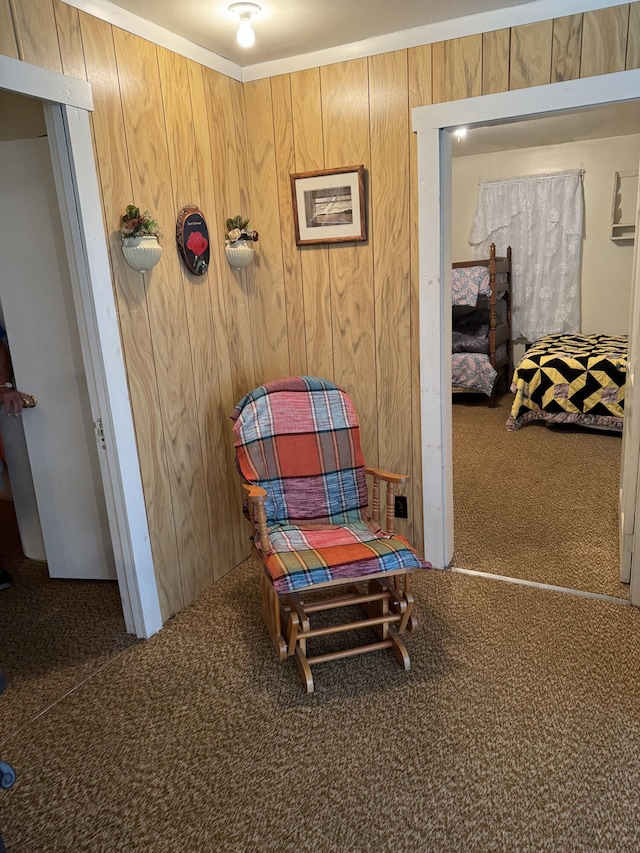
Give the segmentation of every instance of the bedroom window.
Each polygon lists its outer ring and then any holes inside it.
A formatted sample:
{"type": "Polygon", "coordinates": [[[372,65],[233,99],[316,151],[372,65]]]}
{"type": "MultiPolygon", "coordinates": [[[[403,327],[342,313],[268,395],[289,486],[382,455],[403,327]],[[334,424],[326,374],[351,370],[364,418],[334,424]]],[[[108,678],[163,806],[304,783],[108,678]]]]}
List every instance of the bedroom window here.
{"type": "Polygon", "coordinates": [[[580,331],[580,300],[581,260],[584,208],[582,180],[584,170],[572,170],[549,174],[534,175],[480,182],[477,208],[469,240],[475,258],[486,257],[491,243],[495,243],[497,254],[503,254],[509,244],[513,249],[513,339],[522,338],[532,342],[545,335],[580,331]]]}

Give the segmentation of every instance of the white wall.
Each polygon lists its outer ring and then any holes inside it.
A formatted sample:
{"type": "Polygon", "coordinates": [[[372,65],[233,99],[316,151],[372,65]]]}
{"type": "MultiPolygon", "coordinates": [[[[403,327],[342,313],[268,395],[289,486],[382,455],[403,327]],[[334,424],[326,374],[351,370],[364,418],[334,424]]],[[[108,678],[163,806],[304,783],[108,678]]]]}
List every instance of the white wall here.
{"type": "MultiPolygon", "coordinates": [[[[116,573],[98,454],[81,350],[79,333],[48,139],[0,140],[0,299],[4,313],[16,382],[21,389],[38,397],[38,407],[24,411],[22,418],[49,572],[51,577],[85,579],[115,579],[116,573]]],[[[8,453],[9,472],[15,488],[16,476],[8,453]]]]}
{"type": "Polygon", "coordinates": [[[452,256],[455,261],[472,259],[468,238],[477,202],[477,184],[482,180],[580,168],[584,169],[585,221],[582,273],[582,333],[624,334],[628,332],[633,250],[633,243],[619,244],[610,240],[614,171],[637,170],[640,159],[640,134],[624,136],[508,151],[454,158],[452,173],[453,217],[452,240],[452,256]]]}
{"type": "Polygon", "coordinates": [[[12,92],[0,90],[0,141],[17,140],[41,137],[46,135],[46,127],[41,100],[22,96],[12,92]]]}

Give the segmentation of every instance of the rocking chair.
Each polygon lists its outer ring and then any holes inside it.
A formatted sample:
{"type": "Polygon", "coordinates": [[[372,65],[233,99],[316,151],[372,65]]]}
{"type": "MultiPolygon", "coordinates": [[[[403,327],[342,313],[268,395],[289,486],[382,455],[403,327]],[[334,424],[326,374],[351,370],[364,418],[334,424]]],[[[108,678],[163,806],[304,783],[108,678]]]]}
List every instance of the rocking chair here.
{"type": "Polygon", "coordinates": [[[314,689],[311,667],[321,663],[388,647],[404,670],[410,669],[409,656],[401,635],[417,628],[409,577],[410,570],[430,567],[401,536],[393,535],[395,488],[409,477],[364,466],[356,412],[346,393],[332,382],[315,377],[299,376],[268,382],[246,395],[233,411],[237,467],[246,484],[245,514],[253,525],[253,551],[264,568],[261,578],[262,616],[280,661],[293,655],[307,693],[314,689]],[[312,639],[362,628],[374,629],[376,641],[309,656],[307,643],[312,639]],[[363,615],[355,621],[312,625],[311,616],[358,605],[363,615]],[[386,482],[386,531],[380,528],[380,481],[386,482]],[[372,476],[371,517],[366,515],[369,504],[366,475],[372,476]]]}

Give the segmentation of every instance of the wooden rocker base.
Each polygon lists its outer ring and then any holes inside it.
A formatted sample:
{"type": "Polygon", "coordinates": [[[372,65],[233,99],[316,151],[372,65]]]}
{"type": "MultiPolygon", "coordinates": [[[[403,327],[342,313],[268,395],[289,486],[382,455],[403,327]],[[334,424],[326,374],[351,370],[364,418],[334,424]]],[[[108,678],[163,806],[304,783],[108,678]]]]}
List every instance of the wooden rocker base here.
{"type": "Polygon", "coordinates": [[[282,621],[281,604],[279,598],[265,572],[261,573],[261,607],[263,620],[275,648],[277,654],[280,660],[286,660],[287,656],[287,644],[281,630],[282,621]]]}
{"type": "Polygon", "coordinates": [[[402,668],[407,672],[410,668],[410,661],[408,652],[405,645],[392,627],[388,630],[389,640],[360,646],[337,652],[330,653],[309,658],[298,644],[295,649],[295,661],[299,674],[307,693],[314,692],[314,683],[311,669],[312,665],[381,649],[390,648],[402,668]]]}
{"type": "Polygon", "coordinates": [[[410,658],[406,647],[400,636],[406,631],[416,631],[417,620],[413,612],[414,600],[409,588],[409,576],[407,572],[375,577],[361,582],[350,581],[337,584],[319,585],[301,593],[291,593],[279,597],[267,575],[264,571],[261,576],[262,614],[268,632],[280,660],[294,657],[299,674],[307,692],[314,692],[314,683],[311,669],[314,665],[383,649],[390,649],[399,664],[405,671],[410,669],[410,658]],[[356,630],[362,628],[372,628],[378,636],[377,641],[312,656],[307,655],[307,641],[313,638],[356,630]],[[312,628],[310,618],[313,614],[349,607],[357,605],[363,610],[363,617],[352,621],[312,628]],[[326,595],[327,591],[334,594],[337,588],[338,594],[326,595]]]}

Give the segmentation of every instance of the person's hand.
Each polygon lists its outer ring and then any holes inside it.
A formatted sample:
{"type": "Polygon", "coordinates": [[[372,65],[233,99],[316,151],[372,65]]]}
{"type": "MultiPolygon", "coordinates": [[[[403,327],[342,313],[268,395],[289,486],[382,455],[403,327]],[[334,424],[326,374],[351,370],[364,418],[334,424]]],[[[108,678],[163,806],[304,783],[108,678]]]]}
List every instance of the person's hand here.
{"type": "Polygon", "coordinates": [[[0,404],[4,406],[5,412],[9,417],[11,415],[16,416],[20,415],[24,407],[30,407],[36,404],[32,397],[23,393],[16,389],[10,388],[0,388],[0,404]]]}

